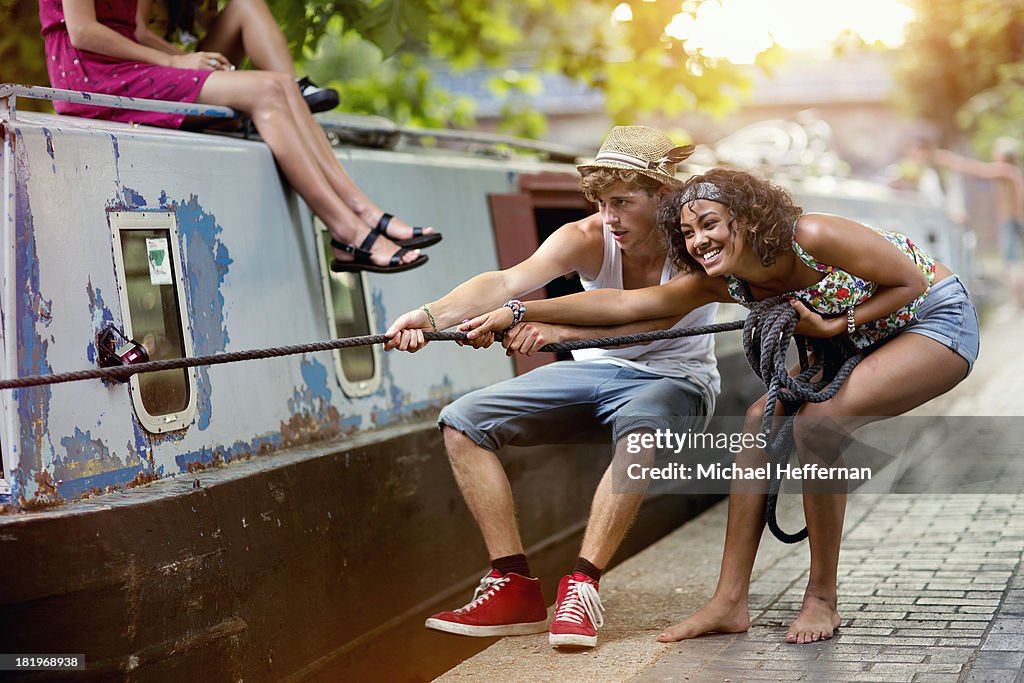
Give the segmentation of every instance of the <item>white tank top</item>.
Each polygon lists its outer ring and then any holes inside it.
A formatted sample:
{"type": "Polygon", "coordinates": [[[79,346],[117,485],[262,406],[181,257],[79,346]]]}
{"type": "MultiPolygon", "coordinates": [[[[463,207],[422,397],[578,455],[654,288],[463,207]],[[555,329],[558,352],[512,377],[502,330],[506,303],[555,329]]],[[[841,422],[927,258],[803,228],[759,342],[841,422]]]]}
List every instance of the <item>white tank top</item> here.
{"type": "MultiPolygon", "coordinates": [[[[713,412],[716,398],[720,391],[720,378],[714,353],[714,335],[708,335],[661,340],[647,344],[615,348],[585,349],[572,352],[575,360],[609,363],[667,377],[683,378],[696,385],[704,396],[709,417],[713,412]]],[[[587,291],[604,288],[623,289],[621,250],[606,226],[604,232],[604,254],[601,270],[592,281],[581,276],[582,287],[587,291]]],[[[672,329],[714,324],[718,303],[712,303],[697,308],[674,325],[672,329]]],[[[677,274],[678,270],[667,256],[661,274],[660,284],[665,284],[677,274]]]]}

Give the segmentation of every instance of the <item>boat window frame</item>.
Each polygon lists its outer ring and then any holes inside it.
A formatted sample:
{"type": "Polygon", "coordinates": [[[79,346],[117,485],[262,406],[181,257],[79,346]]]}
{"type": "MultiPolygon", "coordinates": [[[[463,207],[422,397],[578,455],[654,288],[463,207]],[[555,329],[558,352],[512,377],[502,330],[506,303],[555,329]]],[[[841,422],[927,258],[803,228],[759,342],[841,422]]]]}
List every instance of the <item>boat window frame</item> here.
{"type": "MultiPolygon", "coordinates": [[[[108,221],[111,231],[113,256],[124,335],[130,339],[134,338],[129,301],[125,266],[120,233],[125,230],[167,230],[172,261],[172,277],[177,296],[179,329],[182,339],[182,349],[184,357],[194,357],[193,334],[184,285],[184,273],[182,251],[180,247],[176,212],[164,210],[139,210],[135,211],[108,211],[108,221]]],[[[188,380],[189,400],[183,410],[162,415],[152,415],[146,408],[142,398],[138,375],[132,376],[128,382],[132,405],[141,424],[148,431],[157,434],[184,429],[191,425],[197,412],[197,375],[195,367],[185,369],[188,380]]]]}
{"type": "MultiPolygon", "coordinates": [[[[324,238],[328,230],[326,226],[318,217],[314,216],[313,221],[317,258],[321,276],[321,285],[330,338],[334,339],[337,332],[337,323],[334,310],[334,297],[331,282],[336,275],[347,275],[358,279],[363,295],[367,334],[373,334],[377,323],[370,293],[370,288],[363,271],[349,273],[335,274],[328,267],[332,257],[328,243],[324,238]]],[[[342,359],[342,348],[332,351],[336,379],[344,394],[350,398],[359,398],[371,395],[378,391],[382,383],[382,358],[380,345],[375,344],[370,346],[373,362],[373,374],[365,380],[352,380],[347,377],[342,359]]]]}

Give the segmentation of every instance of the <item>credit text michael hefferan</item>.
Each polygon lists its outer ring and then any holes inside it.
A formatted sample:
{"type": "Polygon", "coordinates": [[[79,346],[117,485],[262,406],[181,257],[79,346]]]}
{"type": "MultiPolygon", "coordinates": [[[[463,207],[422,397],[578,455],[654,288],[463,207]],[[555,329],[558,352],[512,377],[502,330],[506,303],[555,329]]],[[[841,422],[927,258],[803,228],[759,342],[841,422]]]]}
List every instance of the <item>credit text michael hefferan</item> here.
{"type": "Polygon", "coordinates": [[[656,467],[644,467],[637,463],[628,465],[627,476],[632,480],[643,480],[757,480],[785,479],[794,480],[848,480],[857,481],[870,480],[872,473],[869,467],[828,467],[812,463],[800,465],[786,463],[782,464],[775,463],[758,467],[742,467],[735,464],[724,465],[716,463],[689,465],[678,463],[672,463],[656,467]]]}
{"type": "MultiPolygon", "coordinates": [[[[736,464],[706,463],[685,464],[681,463],[672,463],[650,467],[635,463],[630,464],[626,470],[627,478],[635,480],[770,480],[774,479],[793,480],[838,480],[865,481],[871,479],[872,471],[867,467],[826,466],[813,463],[791,464],[787,462],[766,464],[758,467],[743,467],[736,464]]],[[[663,452],[670,451],[679,454],[684,451],[695,451],[712,449],[729,451],[734,454],[746,449],[765,449],[768,443],[764,434],[736,433],[677,433],[667,429],[661,429],[650,432],[635,432],[627,435],[627,452],[634,455],[648,449],[656,449],[663,452]]]]}

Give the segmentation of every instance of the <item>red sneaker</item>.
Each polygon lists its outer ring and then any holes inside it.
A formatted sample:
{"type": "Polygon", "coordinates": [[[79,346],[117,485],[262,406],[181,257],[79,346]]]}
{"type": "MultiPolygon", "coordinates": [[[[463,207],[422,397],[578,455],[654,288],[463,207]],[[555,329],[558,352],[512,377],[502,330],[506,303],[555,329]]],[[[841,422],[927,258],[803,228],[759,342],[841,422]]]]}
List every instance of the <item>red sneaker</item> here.
{"type": "Polygon", "coordinates": [[[597,642],[597,629],[604,625],[603,608],[598,593],[598,582],[576,571],[572,576],[564,576],[560,582],[554,616],[549,631],[549,643],[553,646],[570,646],[593,647],[597,642]]]}
{"type": "Polygon", "coordinates": [[[538,579],[524,577],[516,573],[502,574],[493,570],[482,578],[471,602],[457,610],[435,614],[426,620],[425,627],[433,629],[467,636],[486,637],[542,633],[547,627],[547,609],[538,579]]]}

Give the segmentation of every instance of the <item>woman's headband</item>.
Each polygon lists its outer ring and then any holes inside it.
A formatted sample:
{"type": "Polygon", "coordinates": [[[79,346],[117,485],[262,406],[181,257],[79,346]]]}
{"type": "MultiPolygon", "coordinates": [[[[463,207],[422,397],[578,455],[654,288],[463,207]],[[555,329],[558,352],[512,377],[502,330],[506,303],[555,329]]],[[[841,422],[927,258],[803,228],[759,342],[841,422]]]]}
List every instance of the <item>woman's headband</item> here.
{"type": "Polygon", "coordinates": [[[721,201],[724,195],[721,189],[714,183],[705,181],[686,187],[682,192],[680,199],[680,204],[688,204],[697,200],[702,200],[721,201]]]}

